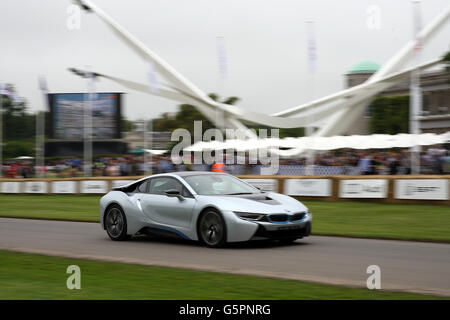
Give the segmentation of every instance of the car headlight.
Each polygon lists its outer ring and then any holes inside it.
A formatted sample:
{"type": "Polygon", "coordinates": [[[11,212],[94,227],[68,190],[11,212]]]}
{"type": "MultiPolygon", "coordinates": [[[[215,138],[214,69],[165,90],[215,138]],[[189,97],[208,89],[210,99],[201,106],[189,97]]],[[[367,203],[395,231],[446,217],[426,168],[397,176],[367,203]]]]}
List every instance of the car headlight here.
{"type": "Polygon", "coordinates": [[[305,217],[308,218],[308,217],[312,219],[312,214],[309,210],[308,208],[306,211],[305,217]]]}
{"type": "Polygon", "coordinates": [[[265,216],[263,215],[265,214],[255,213],[245,212],[241,212],[233,211],[235,215],[242,219],[251,221],[255,221],[260,219],[265,216]]]}

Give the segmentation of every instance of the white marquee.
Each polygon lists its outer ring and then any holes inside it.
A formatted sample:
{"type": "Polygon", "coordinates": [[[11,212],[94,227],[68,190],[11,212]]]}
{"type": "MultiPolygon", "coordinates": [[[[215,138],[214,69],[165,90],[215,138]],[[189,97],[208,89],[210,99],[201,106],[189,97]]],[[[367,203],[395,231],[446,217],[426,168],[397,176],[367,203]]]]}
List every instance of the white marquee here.
{"type": "Polygon", "coordinates": [[[205,142],[201,141],[190,146],[183,150],[188,151],[228,150],[244,151],[262,149],[270,149],[281,156],[288,157],[296,156],[307,150],[314,150],[323,151],[341,149],[347,148],[352,149],[378,149],[401,148],[408,148],[415,145],[425,146],[442,144],[450,142],[450,131],[444,134],[437,134],[429,133],[413,135],[414,134],[404,134],[388,135],[384,134],[362,135],[343,136],[321,137],[306,137],[277,139],[273,138],[263,139],[234,140],[205,142]]]}

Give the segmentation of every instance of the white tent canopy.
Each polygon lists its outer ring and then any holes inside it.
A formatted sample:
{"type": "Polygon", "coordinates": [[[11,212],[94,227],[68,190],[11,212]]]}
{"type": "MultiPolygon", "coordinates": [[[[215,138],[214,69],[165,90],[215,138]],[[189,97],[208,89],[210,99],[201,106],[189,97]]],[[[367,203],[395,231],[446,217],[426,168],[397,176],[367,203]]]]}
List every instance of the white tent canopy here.
{"type": "Polygon", "coordinates": [[[163,150],[149,149],[145,149],[143,150],[147,153],[149,153],[153,155],[161,155],[169,151],[167,150],[163,150]]]}
{"type": "Polygon", "coordinates": [[[450,141],[450,131],[443,134],[428,133],[413,135],[415,134],[402,134],[390,135],[384,134],[362,135],[343,136],[321,137],[306,137],[277,139],[273,138],[265,139],[229,140],[223,142],[219,141],[213,141],[209,142],[201,141],[194,144],[184,149],[186,151],[231,150],[242,151],[246,151],[258,149],[270,149],[282,156],[290,157],[299,155],[306,150],[316,150],[323,151],[347,148],[356,149],[378,149],[401,148],[408,148],[417,145],[425,146],[446,143],[450,141]],[[280,150],[281,147],[286,150],[280,150]]]}

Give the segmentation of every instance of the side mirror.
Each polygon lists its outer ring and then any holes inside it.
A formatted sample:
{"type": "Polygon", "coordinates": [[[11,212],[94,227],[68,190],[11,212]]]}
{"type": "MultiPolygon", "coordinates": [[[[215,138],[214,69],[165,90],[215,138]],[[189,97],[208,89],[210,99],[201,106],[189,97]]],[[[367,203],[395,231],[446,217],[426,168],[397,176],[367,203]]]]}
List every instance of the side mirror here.
{"type": "Polygon", "coordinates": [[[174,189],[168,189],[170,190],[165,190],[165,192],[166,196],[171,197],[176,197],[180,200],[183,200],[184,199],[178,190],[174,189]]]}

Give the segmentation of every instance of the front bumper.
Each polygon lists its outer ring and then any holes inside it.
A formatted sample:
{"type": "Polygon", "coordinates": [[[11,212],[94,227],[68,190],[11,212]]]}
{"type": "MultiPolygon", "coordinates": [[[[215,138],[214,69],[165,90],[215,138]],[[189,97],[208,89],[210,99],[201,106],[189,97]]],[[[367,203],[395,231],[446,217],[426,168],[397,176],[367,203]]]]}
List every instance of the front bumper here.
{"type": "Polygon", "coordinates": [[[243,219],[239,217],[232,211],[222,211],[223,215],[224,215],[227,228],[227,242],[238,242],[254,240],[271,239],[302,238],[310,235],[311,231],[312,216],[310,213],[306,213],[301,220],[294,220],[291,218],[281,221],[276,222],[272,219],[264,219],[267,221],[252,221],[243,219]]]}
{"type": "Polygon", "coordinates": [[[251,240],[266,239],[277,239],[296,238],[300,238],[308,236],[311,234],[311,220],[300,223],[282,225],[266,224],[259,223],[256,231],[251,240]]]}

